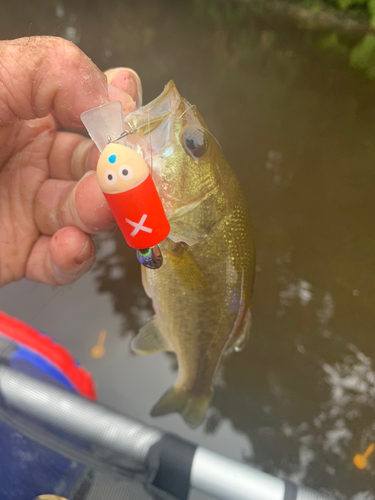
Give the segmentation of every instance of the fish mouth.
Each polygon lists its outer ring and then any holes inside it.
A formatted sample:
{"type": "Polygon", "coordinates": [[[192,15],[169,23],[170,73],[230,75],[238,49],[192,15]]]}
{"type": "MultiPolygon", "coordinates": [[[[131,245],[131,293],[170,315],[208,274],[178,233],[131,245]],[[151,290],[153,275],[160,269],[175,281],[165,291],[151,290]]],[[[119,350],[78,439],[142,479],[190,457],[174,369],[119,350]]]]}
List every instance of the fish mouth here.
{"type": "Polygon", "coordinates": [[[183,100],[180,95],[173,80],[170,80],[165,86],[162,93],[149,103],[126,116],[126,124],[131,130],[135,130],[140,136],[144,136],[150,133],[177,110],[181,104],[183,100]]]}
{"type": "Polygon", "coordinates": [[[155,174],[160,168],[158,159],[158,155],[171,138],[173,123],[176,113],[179,108],[184,107],[184,100],[177,90],[175,83],[171,79],[164,88],[163,92],[152,101],[146,105],[129,114],[125,119],[125,129],[128,134],[126,138],[130,145],[136,152],[142,156],[150,168],[152,177],[155,179],[155,174]]]}
{"type": "Polygon", "coordinates": [[[195,105],[192,105],[180,95],[173,80],[170,80],[165,86],[161,94],[144,106],[126,116],[125,123],[128,134],[126,139],[134,150],[143,157],[150,169],[151,175],[167,212],[178,206],[188,205],[200,200],[201,194],[188,199],[175,195],[173,188],[164,178],[163,169],[167,159],[174,155],[177,151],[182,149],[182,140],[176,137],[176,133],[181,134],[186,127],[202,128],[209,132],[206,125],[196,109],[195,105]]]}
{"type": "Polygon", "coordinates": [[[149,166],[151,174],[159,193],[163,200],[171,202],[182,202],[170,194],[162,178],[163,162],[163,156],[168,148],[168,144],[171,143],[171,148],[174,148],[173,128],[175,120],[179,118],[178,113],[183,114],[189,105],[186,100],[182,98],[178,91],[174,82],[171,79],[165,86],[161,94],[149,103],[128,115],[125,119],[125,127],[128,134],[126,139],[137,153],[140,154],[149,166]]]}
{"type": "MultiPolygon", "coordinates": [[[[168,113],[175,110],[181,103],[182,99],[179,93],[173,80],[170,80],[165,86],[161,94],[149,103],[141,108],[144,112],[148,113],[149,109],[152,109],[152,112],[156,115],[168,113]]],[[[136,111],[131,113],[132,114],[136,114],[136,111]]]]}

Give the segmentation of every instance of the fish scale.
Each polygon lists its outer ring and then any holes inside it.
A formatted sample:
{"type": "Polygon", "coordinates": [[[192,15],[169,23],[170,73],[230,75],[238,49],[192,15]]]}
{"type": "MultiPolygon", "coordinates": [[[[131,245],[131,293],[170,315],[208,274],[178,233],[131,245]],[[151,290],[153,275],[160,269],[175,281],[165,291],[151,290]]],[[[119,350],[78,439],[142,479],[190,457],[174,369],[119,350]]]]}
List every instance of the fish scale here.
{"type": "MultiPolygon", "coordinates": [[[[169,237],[159,245],[164,257],[163,266],[157,270],[141,270],[146,293],[151,297],[156,316],[143,327],[133,341],[133,349],[141,354],[166,350],[175,352],[178,362],[178,373],[174,385],[160,400],[152,410],[152,415],[162,415],[179,411],[189,425],[196,426],[203,421],[212,396],[212,380],[224,353],[245,342],[250,326],[250,302],[253,283],[255,258],[251,222],[247,205],[238,181],[217,142],[208,130],[198,111],[179,95],[174,84],[170,82],[158,98],[128,117],[132,126],[145,127],[152,120],[153,126],[149,128],[150,142],[159,144],[161,148],[153,153],[157,157],[153,177],[164,207],[167,211],[171,230],[169,237]],[[193,145],[200,141],[199,157],[195,157],[187,144],[193,145]],[[170,131],[165,139],[159,135],[166,130],[170,131]],[[186,135],[190,142],[183,141],[186,135]],[[161,125],[155,126],[159,119],[161,125]],[[167,128],[164,121],[169,120],[167,128]]],[[[144,128],[141,135],[148,141],[144,128]]],[[[130,140],[138,141],[134,133],[130,140]]]]}

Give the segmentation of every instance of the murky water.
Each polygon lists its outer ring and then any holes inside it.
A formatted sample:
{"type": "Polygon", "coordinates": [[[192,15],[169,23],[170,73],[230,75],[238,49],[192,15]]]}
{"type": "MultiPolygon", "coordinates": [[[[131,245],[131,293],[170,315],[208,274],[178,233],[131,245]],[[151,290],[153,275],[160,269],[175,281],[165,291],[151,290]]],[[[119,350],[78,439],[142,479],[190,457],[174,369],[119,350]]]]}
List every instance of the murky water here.
{"type": "Polygon", "coordinates": [[[244,351],[227,359],[218,376],[214,401],[204,428],[194,431],[187,428],[178,415],[152,420],[147,412],[174,379],[175,361],[163,354],[137,358],[129,352],[129,340],[152,311],[143,291],[134,252],[126,248],[119,234],[98,239],[99,259],[95,270],[77,283],[60,291],[25,281],[0,289],[0,308],[51,334],[70,350],[95,375],[101,401],[142,420],[176,432],[210,448],[319,490],[358,500],[374,500],[375,457],[370,457],[367,470],[357,470],[351,460],[375,440],[375,338],[375,231],[375,84],[347,68],[346,61],[317,49],[319,34],[310,35],[279,19],[269,19],[249,12],[244,5],[206,1],[61,1],[2,2],[0,29],[2,39],[33,34],[54,34],[73,39],[102,69],[125,64],[137,70],[143,81],[145,103],[160,93],[167,80],[174,79],[183,97],[196,104],[225,151],[242,184],[251,208],[257,248],[257,272],[254,296],[252,335],[244,351]],[[89,356],[101,329],[107,330],[106,355],[98,361],[89,356]]]}

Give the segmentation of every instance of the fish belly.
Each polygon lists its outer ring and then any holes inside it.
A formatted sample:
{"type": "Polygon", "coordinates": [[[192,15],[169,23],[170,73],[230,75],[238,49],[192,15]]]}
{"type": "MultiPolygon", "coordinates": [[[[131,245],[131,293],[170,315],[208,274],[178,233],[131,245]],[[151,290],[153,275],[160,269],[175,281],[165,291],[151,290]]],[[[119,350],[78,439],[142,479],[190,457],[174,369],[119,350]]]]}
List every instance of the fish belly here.
{"type": "Polygon", "coordinates": [[[250,223],[246,206],[238,205],[233,211],[212,229],[210,236],[192,247],[180,247],[167,238],[160,246],[164,259],[163,266],[157,270],[147,270],[144,285],[148,294],[152,299],[156,315],[154,320],[157,326],[161,349],[174,351],[178,361],[178,374],[174,386],[165,394],[152,411],[152,415],[162,415],[173,412],[180,412],[187,423],[193,426],[199,425],[203,420],[212,396],[212,379],[223,355],[230,345],[237,341],[237,337],[241,334],[241,322],[249,308],[253,274],[253,254],[250,228],[245,226],[250,223]]]}

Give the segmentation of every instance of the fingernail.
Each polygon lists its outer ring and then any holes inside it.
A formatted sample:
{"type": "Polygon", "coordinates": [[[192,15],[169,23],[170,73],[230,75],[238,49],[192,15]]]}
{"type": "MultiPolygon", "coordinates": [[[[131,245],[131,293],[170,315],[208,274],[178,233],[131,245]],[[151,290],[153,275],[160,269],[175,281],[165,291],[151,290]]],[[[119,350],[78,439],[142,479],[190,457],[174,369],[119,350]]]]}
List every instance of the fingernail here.
{"type": "Polygon", "coordinates": [[[78,187],[79,187],[84,179],[97,173],[93,170],[87,171],[75,185],[69,197],[69,202],[68,209],[70,210],[71,218],[75,221],[75,225],[87,233],[88,229],[86,226],[81,220],[78,213],[76,200],[78,187]]]}
{"type": "Polygon", "coordinates": [[[142,104],[142,86],[141,81],[137,73],[133,70],[129,68],[116,68],[106,72],[107,77],[110,84],[123,91],[129,94],[135,102],[138,109],[142,104]]]}
{"type": "Polygon", "coordinates": [[[86,239],[86,241],[81,251],[77,256],[75,259],[75,262],[79,265],[83,264],[89,257],[88,253],[87,251],[90,245],[90,243],[88,239],[86,239]]]}
{"type": "Polygon", "coordinates": [[[81,178],[79,182],[80,182],[87,177],[91,176],[92,175],[96,174],[96,171],[94,170],[90,170],[86,172],[81,178]]]}
{"type": "Polygon", "coordinates": [[[121,90],[110,84],[108,84],[108,93],[110,101],[114,101],[119,100],[122,102],[123,110],[125,115],[131,112],[136,110],[136,104],[132,98],[129,94],[121,90]]]}
{"type": "Polygon", "coordinates": [[[90,268],[92,264],[95,260],[95,256],[91,250],[91,244],[90,240],[86,239],[82,249],[78,255],[74,258],[73,262],[70,262],[68,268],[64,268],[59,266],[54,260],[51,260],[51,266],[54,276],[56,280],[59,285],[65,284],[70,282],[84,272],[90,268]]]}
{"type": "Polygon", "coordinates": [[[120,88],[126,92],[130,94],[134,101],[135,101],[138,109],[142,104],[142,88],[141,81],[139,77],[135,71],[127,68],[116,75],[113,79],[112,84],[120,88]]]}
{"type": "Polygon", "coordinates": [[[72,196],[71,219],[76,221],[75,225],[87,233],[92,234],[96,234],[107,230],[114,226],[115,224],[112,214],[97,180],[95,171],[88,171],[85,175],[76,185],[72,196]],[[89,205],[88,200],[92,202],[89,205]]]}
{"type": "Polygon", "coordinates": [[[86,139],[79,143],[74,152],[72,156],[71,163],[71,172],[74,179],[78,179],[81,177],[82,173],[86,171],[87,166],[91,151],[93,148],[93,143],[90,139],[86,139]]]}

